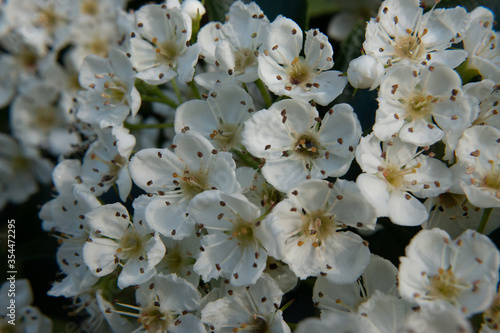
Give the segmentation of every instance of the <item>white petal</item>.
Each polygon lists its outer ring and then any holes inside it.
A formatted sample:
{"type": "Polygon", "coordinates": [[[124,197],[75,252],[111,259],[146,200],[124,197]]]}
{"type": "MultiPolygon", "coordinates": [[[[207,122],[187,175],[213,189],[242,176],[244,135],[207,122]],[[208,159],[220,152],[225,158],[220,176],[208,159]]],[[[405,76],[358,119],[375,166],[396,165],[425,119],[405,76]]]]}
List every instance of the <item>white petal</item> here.
{"type": "Polygon", "coordinates": [[[152,229],[164,235],[177,239],[181,239],[191,235],[194,231],[194,223],[187,215],[187,201],[176,202],[168,198],[159,198],[154,200],[148,205],[148,209],[146,211],[146,221],[152,229]]]}
{"type": "Polygon", "coordinates": [[[285,192],[305,181],[308,173],[305,168],[303,160],[295,159],[283,158],[278,160],[268,161],[262,169],[262,173],[268,182],[280,191],[285,192]]]}
{"type": "Polygon", "coordinates": [[[264,46],[268,51],[270,56],[276,61],[281,64],[290,64],[298,55],[302,48],[303,38],[302,31],[298,25],[293,21],[280,15],[268,26],[264,42],[264,46]]]}
{"type": "Polygon", "coordinates": [[[99,230],[99,234],[114,239],[121,239],[130,222],[127,209],[121,203],[114,203],[116,204],[111,204],[100,206],[85,215],[85,218],[90,228],[94,231],[99,230]]]}
{"type": "Polygon", "coordinates": [[[322,272],[327,274],[326,277],[329,281],[341,284],[354,282],[364,271],[370,259],[370,251],[367,245],[363,244],[363,239],[358,235],[351,232],[344,232],[329,237],[326,241],[330,243],[328,246],[325,246],[324,261],[322,267],[322,272]],[[333,267],[330,271],[327,267],[333,267]]]}
{"type": "Polygon", "coordinates": [[[101,277],[109,274],[115,270],[118,265],[118,262],[115,263],[115,255],[119,252],[117,252],[119,245],[110,239],[103,238],[99,238],[87,243],[86,242],[83,248],[83,255],[85,264],[88,266],[90,271],[96,276],[101,277]]]}
{"type": "Polygon", "coordinates": [[[292,143],[285,129],[280,117],[276,117],[270,112],[266,112],[269,110],[263,110],[256,113],[249,119],[245,121],[242,136],[242,143],[251,154],[258,157],[263,157],[267,159],[273,160],[278,158],[282,155],[282,151],[289,148],[292,144],[292,143]],[[271,146],[267,149],[266,149],[269,145],[271,146]]]}
{"type": "Polygon", "coordinates": [[[161,274],[157,274],[154,278],[156,291],[160,300],[160,307],[163,311],[182,312],[182,310],[197,310],[201,302],[201,295],[195,287],[184,279],[174,274],[165,275],[161,274]]]}
{"type": "Polygon", "coordinates": [[[427,210],[421,202],[413,196],[403,192],[397,191],[393,191],[390,195],[388,205],[388,216],[392,222],[399,225],[410,226],[420,225],[427,220],[428,216],[427,210]]]}
{"type": "Polygon", "coordinates": [[[306,62],[311,68],[315,68],[323,70],[329,70],[333,65],[333,61],[331,60],[333,56],[333,50],[331,45],[328,40],[328,37],[316,29],[312,29],[306,32],[306,39],[304,47],[305,58],[306,62]]]}
{"type": "Polygon", "coordinates": [[[390,214],[389,210],[393,208],[389,204],[389,194],[387,185],[385,181],[374,175],[367,174],[363,173],[364,174],[359,175],[356,181],[357,185],[361,192],[365,197],[375,208],[378,216],[387,216],[390,214]]]}
{"type": "Polygon", "coordinates": [[[143,149],[135,154],[132,158],[129,164],[129,168],[131,176],[135,184],[147,192],[165,191],[166,188],[172,188],[173,183],[176,179],[173,174],[181,175],[183,174],[184,166],[177,156],[167,149],[143,149]]]}

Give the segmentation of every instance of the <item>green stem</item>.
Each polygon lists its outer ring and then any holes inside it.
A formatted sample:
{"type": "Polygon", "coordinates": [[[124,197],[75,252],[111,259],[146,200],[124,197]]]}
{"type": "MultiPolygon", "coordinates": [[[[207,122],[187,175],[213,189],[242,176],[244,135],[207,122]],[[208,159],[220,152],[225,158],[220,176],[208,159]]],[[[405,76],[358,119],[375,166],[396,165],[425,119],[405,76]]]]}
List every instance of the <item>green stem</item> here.
{"type": "Polygon", "coordinates": [[[463,63],[456,68],[456,70],[459,74],[461,77],[463,85],[469,82],[475,77],[481,74],[479,72],[476,68],[469,67],[469,59],[466,59],[463,63]]]}
{"type": "Polygon", "coordinates": [[[199,31],[200,27],[201,18],[202,18],[198,10],[197,16],[196,18],[192,20],[192,31],[190,43],[192,45],[196,43],[197,39],[197,35],[199,31]]]}
{"type": "Polygon", "coordinates": [[[201,99],[201,95],[194,81],[191,81],[189,84],[190,87],[196,99],[201,99]]]}
{"type": "Polygon", "coordinates": [[[173,108],[177,108],[178,104],[173,101],[162,92],[158,86],[149,85],[142,81],[138,80],[135,85],[141,95],[141,100],[148,102],[156,102],[160,103],[165,104],[173,108]]]}
{"type": "Polygon", "coordinates": [[[172,86],[173,88],[179,103],[179,105],[183,103],[183,99],[177,83],[177,82],[174,77],[174,79],[171,80],[172,86]]]}
{"type": "Polygon", "coordinates": [[[259,162],[254,160],[249,154],[245,154],[242,152],[238,150],[234,149],[233,152],[236,154],[238,158],[244,162],[249,166],[257,170],[260,163],[259,162]]]}
{"type": "Polygon", "coordinates": [[[171,123],[167,123],[151,124],[132,124],[124,122],[124,127],[130,130],[135,131],[133,130],[153,129],[173,128],[175,124],[171,123]]]}
{"type": "Polygon", "coordinates": [[[175,109],[176,107],[177,109],[177,104],[173,101],[167,98],[163,98],[154,96],[141,95],[141,100],[147,102],[155,102],[165,104],[175,109]]]}
{"type": "Polygon", "coordinates": [[[282,95],[278,97],[275,101],[275,103],[280,101],[284,99],[289,99],[289,97],[282,95]]]}
{"type": "Polygon", "coordinates": [[[242,86],[247,93],[249,92],[248,89],[248,88],[245,82],[242,82],[242,86]]]}
{"type": "Polygon", "coordinates": [[[263,82],[259,79],[256,81],[255,82],[263,98],[267,108],[268,108],[272,105],[272,101],[268,91],[263,82]]]}
{"type": "Polygon", "coordinates": [[[492,211],[492,208],[486,208],[483,210],[483,214],[481,218],[480,224],[477,230],[478,232],[483,233],[484,233],[487,223],[492,211]]]}

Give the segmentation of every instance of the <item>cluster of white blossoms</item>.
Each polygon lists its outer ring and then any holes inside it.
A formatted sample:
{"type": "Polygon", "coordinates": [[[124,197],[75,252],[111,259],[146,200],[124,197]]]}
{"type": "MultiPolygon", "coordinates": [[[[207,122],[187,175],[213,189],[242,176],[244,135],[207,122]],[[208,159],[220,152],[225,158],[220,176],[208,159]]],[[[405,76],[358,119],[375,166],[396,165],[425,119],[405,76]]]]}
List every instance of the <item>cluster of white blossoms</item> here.
{"type": "MultiPolygon", "coordinates": [[[[496,332],[500,330],[499,283],[500,251],[487,235],[500,224],[500,130],[500,50],[492,12],[481,6],[468,13],[465,8],[427,8],[417,0],[386,0],[368,24],[361,57],[352,60],[346,73],[334,69],[334,52],[327,36],[315,28],[304,32],[295,21],[280,15],[271,21],[257,4],[234,1],[223,22],[203,22],[206,10],[198,0],[169,0],[128,10],[126,0],[11,0],[0,4],[0,96],[0,106],[9,106],[12,135],[0,134],[0,207],[10,201],[20,204],[37,191],[37,180],[48,182],[51,172],[55,195],[39,210],[43,229],[58,239],[57,260],[61,273],[47,294],[72,299],[72,314],[87,314],[79,328],[89,332],[326,332],[423,332],[496,332]],[[392,223],[402,227],[421,226],[397,263],[378,256],[366,239],[392,223]],[[357,110],[347,103],[334,103],[349,83],[353,88],[378,90],[378,106],[373,127],[362,129],[357,110]],[[289,292],[306,283],[313,287],[312,301],[319,317],[298,320],[289,315],[289,292]]],[[[47,332],[49,319],[27,304],[22,318],[29,332],[47,332]],[[37,312],[37,318],[29,317],[27,309],[37,312]]],[[[4,313],[0,309],[0,331],[6,326],[4,313]]]]}

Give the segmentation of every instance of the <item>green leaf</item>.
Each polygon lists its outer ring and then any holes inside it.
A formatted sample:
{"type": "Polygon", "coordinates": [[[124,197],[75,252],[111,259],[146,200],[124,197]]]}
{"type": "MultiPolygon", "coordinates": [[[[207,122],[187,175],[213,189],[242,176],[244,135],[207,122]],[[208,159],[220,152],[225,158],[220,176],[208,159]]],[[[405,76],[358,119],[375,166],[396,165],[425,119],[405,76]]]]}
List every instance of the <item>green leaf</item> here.
{"type": "Polygon", "coordinates": [[[207,11],[208,17],[210,21],[215,21],[224,22],[226,13],[228,12],[230,7],[235,0],[206,0],[205,2],[205,6],[207,11]]]}
{"type": "Polygon", "coordinates": [[[343,8],[337,1],[327,0],[309,0],[308,8],[309,12],[309,17],[310,19],[322,16],[332,15],[343,8]]]}

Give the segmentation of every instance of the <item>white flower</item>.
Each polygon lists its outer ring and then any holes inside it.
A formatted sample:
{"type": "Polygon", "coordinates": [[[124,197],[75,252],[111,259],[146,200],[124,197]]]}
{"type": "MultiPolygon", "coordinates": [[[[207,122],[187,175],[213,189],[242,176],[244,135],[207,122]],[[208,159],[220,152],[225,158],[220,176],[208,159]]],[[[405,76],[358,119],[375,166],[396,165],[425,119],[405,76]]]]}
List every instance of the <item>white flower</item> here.
{"type": "Polygon", "coordinates": [[[397,296],[385,294],[376,289],[370,299],[360,305],[358,309],[359,316],[359,320],[364,321],[374,332],[399,332],[405,322],[405,317],[412,312],[412,307],[415,305],[397,296]]]}
{"type": "Polygon", "coordinates": [[[98,289],[95,294],[95,298],[98,308],[97,312],[93,311],[90,313],[93,320],[89,320],[89,327],[82,326],[84,328],[91,328],[95,330],[97,328],[93,325],[93,322],[103,322],[109,324],[105,326],[108,331],[110,327],[113,332],[132,332],[135,328],[133,324],[125,318],[120,315],[120,314],[113,311],[113,304],[107,301],[103,297],[103,292],[106,291],[102,289],[98,289]],[[105,322],[101,320],[105,318],[105,322]]]}
{"type": "Polygon", "coordinates": [[[186,13],[194,20],[198,18],[199,20],[206,12],[206,10],[202,3],[198,0],[183,0],[181,6],[182,10],[186,13]]]}
{"type": "Polygon", "coordinates": [[[251,96],[242,88],[232,85],[220,85],[214,87],[210,90],[206,100],[191,100],[184,103],[177,108],[175,118],[175,129],[176,133],[191,131],[199,134],[212,141],[217,148],[226,151],[241,146],[241,134],[243,127],[243,122],[248,119],[255,110],[251,96]]]}
{"type": "Polygon", "coordinates": [[[53,165],[48,159],[41,157],[40,151],[32,147],[21,145],[11,137],[5,134],[0,134],[0,207],[2,207],[8,202],[19,204],[23,203],[32,195],[38,191],[38,181],[45,184],[50,182],[50,176],[53,165]]]}
{"type": "Polygon", "coordinates": [[[23,39],[40,50],[52,48],[59,50],[65,46],[69,41],[71,26],[77,13],[76,8],[72,2],[67,1],[63,2],[56,0],[45,0],[41,1],[33,0],[20,0],[16,1],[8,1],[5,6],[6,16],[11,28],[22,35],[23,39]]]}
{"type": "Polygon", "coordinates": [[[351,106],[347,104],[338,104],[328,111],[322,121],[319,117],[318,110],[307,103],[289,99],[275,103],[267,110],[259,111],[246,121],[243,133],[243,144],[252,155],[267,159],[262,172],[268,182],[281,191],[286,191],[308,179],[323,179],[329,177],[340,177],[346,173],[354,157],[354,151],[359,141],[361,134],[361,126],[351,106]]]}
{"type": "Polygon", "coordinates": [[[422,154],[422,151],[417,152],[418,147],[395,138],[390,141],[381,143],[374,135],[372,134],[362,138],[356,153],[356,159],[364,172],[358,177],[356,182],[368,201],[376,207],[378,216],[388,216],[393,223],[408,226],[422,224],[428,217],[428,212],[424,205],[417,199],[413,195],[423,198],[436,196],[446,191],[452,184],[451,173],[443,162],[422,154]]]}
{"type": "Polygon", "coordinates": [[[50,318],[46,316],[36,307],[31,306],[33,299],[33,292],[29,280],[25,279],[17,279],[12,287],[12,280],[8,280],[1,285],[0,292],[0,331],[4,332],[23,333],[27,332],[32,333],[52,332],[52,322],[50,318]]]}
{"type": "Polygon", "coordinates": [[[187,312],[197,310],[201,301],[201,296],[194,286],[183,279],[173,274],[166,275],[162,274],[157,274],[152,279],[136,288],[136,298],[137,306],[120,303],[115,303],[113,305],[102,298],[101,294],[98,294],[98,298],[99,306],[109,324],[114,332],[182,332],[203,333],[207,331],[205,329],[199,318],[187,312]],[[131,323],[118,315],[120,314],[136,318],[140,326],[130,329],[131,323]],[[114,307],[119,307],[136,310],[139,313],[116,310],[114,307]]]}
{"type": "MultiPolygon", "coordinates": [[[[466,230],[469,229],[477,230],[480,224],[483,210],[477,207],[470,202],[465,195],[453,193],[453,188],[461,188],[457,179],[448,192],[443,193],[436,197],[427,199],[424,204],[429,210],[429,219],[421,225],[425,229],[439,228],[446,231],[452,238],[456,238],[466,230]]],[[[500,226],[500,209],[494,208],[483,233],[488,235],[500,226]]]]}
{"type": "MultiPolygon", "coordinates": [[[[101,57],[107,57],[111,48],[119,45],[119,41],[123,37],[118,30],[117,17],[117,8],[112,9],[108,9],[107,16],[109,17],[104,17],[99,20],[93,19],[83,19],[73,25],[71,33],[74,41],[74,48],[71,49],[70,56],[72,60],[79,68],[85,57],[92,54],[101,57]],[[112,13],[115,15],[110,15],[112,13]]],[[[87,0],[86,2],[97,1],[95,0],[87,0]]],[[[101,8],[101,4],[98,4],[98,8],[101,8]]]]}
{"type": "Polygon", "coordinates": [[[97,21],[101,19],[114,19],[116,14],[116,9],[123,8],[127,1],[123,0],[79,0],[78,16],[74,19],[79,20],[88,20],[97,21]]]}
{"type": "Polygon", "coordinates": [[[456,152],[458,163],[451,168],[453,172],[459,180],[462,189],[471,203],[481,208],[500,207],[500,147],[499,143],[500,135],[500,130],[490,126],[474,126],[466,130],[463,135],[458,144],[456,152]]]}
{"type": "Polygon", "coordinates": [[[410,312],[405,319],[405,322],[401,332],[410,333],[440,333],[444,332],[451,333],[470,333],[474,332],[471,323],[461,311],[454,308],[450,308],[440,311],[433,311],[426,308],[410,312]]]}
{"type": "Polygon", "coordinates": [[[299,56],[302,49],[303,39],[303,32],[295,22],[280,15],[270,25],[267,30],[263,47],[267,50],[258,59],[259,65],[258,69],[259,77],[267,86],[269,90],[278,95],[284,95],[306,102],[312,100],[321,105],[327,105],[342,93],[347,81],[341,72],[330,70],[333,66],[333,49],[329,42],[328,37],[316,29],[312,29],[306,32],[306,39],[304,47],[305,58],[299,56]]]}
{"type": "Polygon", "coordinates": [[[294,332],[299,333],[314,333],[329,332],[334,328],[336,333],[350,333],[354,332],[372,333],[372,331],[365,321],[360,320],[359,315],[348,313],[338,313],[332,312],[320,319],[318,318],[308,318],[300,322],[294,332]]]}
{"type": "Polygon", "coordinates": [[[500,33],[493,30],[494,22],[494,16],[492,11],[481,6],[474,9],[470,14],[470,22],[463,40],[464,49],[469,53],[467,67],[477,69],[483,78],[494,80],[496,84],[500,84],[500,58],[499,49],[500,33]]]}
{"type": "Polygon", "coordinates": [[[189,217],[187,210],[189,201],[198,194],[206,190],[217,189],[227,193],[235,193],[240,191],[240,186],[236,181],[234,160],[229,152],[219,152],[211,145],[209,141],[198,134],[190,133],[179,133],[174,138],[172,147],[174,152],[167,149],[144,149],[135,154],[130,163],[130,173],[135,184],[150,194],[152,200],[146,213],[146,221],[152,228],[164,235],[177,239],[181,239],[194,233],[194,223],[189,217]]]}
{"type": "Polygon", "coordinates": [[[449,49],[453,43],[458,43],[464,34],[467,22],[468,15],[464,7],[459,7],[444,9],[434,9],[424,14],[420,4],[419,0],[386,0],[381,5],[376,19],[372,18],[367,26],[363,48],[366,54],[375,58],[384,65],[405,64],[409,63],[420,66],[426,66],[436,63],[442,63],[454,69],[465,60],[467,53],[463,50],[455,50],[449,49]]]}
{"type": "Polygon", "coordinates": [[[281,200],[281,193],[268,183],[258,170],[248,167],[240,167],[236,169],[236,176],[238,181],[242,188],[241,193],[246,196],[249,201],[261,208],[262,213],[270,209],[281,200]]]}
{"type": "Polygon", "coordinates": [[[79,101],[77,113],[77,117],[83,121],[96,125],[101,128],[109,126],[122,126],[123,122],[129,114],[135,115],[139,110],[141,103],[140,95],[134,85],[135,79],[135,73],[132,69],[132,65],[130,61],[124,53],[116,49],[109,50],[109,59],[102,58],[94,55],[90,55],[85,58],[81,67],[79,77],[80,85],[86,89],[79,94],[79,101]]]}
{"type": "Polygon", "coordinates": [[[168,7],[164,5],[151,5],[142,6],[135,14],[135,22],[138,34],[133,33],[130,42],[131,49],[129,54],[137,72],[137,78],[144,80],[148,84],[157,85],[165,83],[178,75],[181,83],[191,82],[194,72],[194,67],[197,63],[199,51],[198,45],[190,46],[192,26],[192,21],[188,14],[184,12],[178,7],[168,7]]]}
{"type": "Polygon", "coordinates": [[[438,229],[420,231],[411,241],[406,250],[406,257],[402,257],[399,269],[399,290],[402,297],[419,305],[434,311],[454,306],[468,316],[484,311],[493,301],[498,281],[499,253],[496,247],[488,237],[469,229],[453,242],[445,231],[438,229]]]}
{"type": "Polygon", "coordinates": [[[81,175],[80,179],[81,183],[76,186],[79,189],[93,194],[99,196],[109,190],[115,184],[117,185],[120,199],[125,202],[132,188],[132,183],[129,172],[128,163],[130,156],[135,145],[135,137],[129,133],[128,129],[121,127],[110,127],[96,130],[97,140],[90,145],[83,159],[81,175]]]}
{"type": "Polygon", "coordinates": [[[70,130],[70,125],[71,117],[67,110],[63,109],[60,103],[60,95],[58,89],[52,84],[41,81],[35,83],[13,101],[10,110],[10,117],[11,127],[15,137],[25,144],[46,149],[56,156],[63,154],[71,150],[72,146],[79,142],[79,137],[77,133],[70,130]]]}
{"type": "Polygon", "coordinates": [[[43,220],[42,227],[58,240],[61,245],[57,250],[56,257],[60,269],[66,276],[61,280],[54,282],[47,294],[54,296],[74,297],[86,292],[100,279],[93,275],[89,270],[83,259],[83,247],[89,237],[90,231],[84,216],[92,210],[102,204],[92,195],[73,188],[81,172],[80,163],[75,160],[66,160],[57,165],[53,172],[53,181],[59,194],[57,197],[44,204],[38,216],[43,220]]]}
{"type": "Polygon", "coordinates": [[[201,233],[179,240],[175,240],[170,237],[162,236],[160,237],[166,248],[166,252],[164,257],[156,266],[157,272],[167,275],[173,273],[189,282],[196,287],[199,285],[200,277],[195,271],[193,266],[200,252],[200,239],[201,233]]]}
{"type": "Polygon", "coordinates": [[[323,275],[330,281],[340,284],[354,282],[362,273],[369,262],[370,254],[367,244],[361,237],[347,229],[347,227],[374,229],[376,220],[374,208],[364,200],[355,183],[338,179],[334,185],[325,181],[317,180],[310,180],[289,191],[286,199],[277,204],[263,222],[266,228],[270,229],[275,240],[274,247],[269,246],[266,248],[269,254],[287,263],[298,278],[304,279],[310,276],[323,275]]]}
{"type": "Polygon", "coordinates": [[[29,44],[19,35],[13,32],[10,32],[0,38],[0,44],[4,51],[0,55],[0,106],[3,107],[7,106],[18,90],[29,84],[35,78],[40,66],[47,54],[47,50],[39,50],[29,44]]]}
{"type": "Polygon", "coordinates": [[[496,84],[492,80],[486,79],[479,82],[475,82],[469,83],[463,86],[463,90],[466,95],[474,97],[478,100],[479,106],[479,114],[475,115],[476,117],[473,121],[473,125],[489,125],[500,129],[500,118],[499,114],[500,94],[496,84]]]}
{"type": "Polygon", "coordinates": [[[257,57],[260,54],[266,29],[269,24],[269,21],[257,4],[253,2],[245,4],[241,1],[235,1],[229,9],[229,13],[226,16],[226,22],[222,24],[218,22],[211,22],[204,26],[199,32],[197,42],[200,46],[201,50],[200,52],[203,57],[205,62],[215,66],[215,71],[199,74],[195,76],[195,81],[202,86],[209,89],[218,81],[223,82],[227,80],[235,81],[235,83],[247,83],[252,82],[258,79],[257,69],[258,65],[257,57]]]}
{"type": "Polygon", "coordinates": [[[475,100],[471,100],[463,94],[461,80],[458,74],[453,70],[445,66],[437,64],[420,70],[413,66],[399,66],[387,74],[380,86],[379,99],[379,107],[377,111],[375,124],[373,128],[375,135],[382,141],[389,140],[394,134],[398,134],[401,140],[420,146],[431,145],[442,139],[448,146],[451,155],[463,131],[471,125],[477,111],[473,112],[473,103],[476,110],[477,105],[475,100]]]}
{"type": "Polygon", "coordinates": [[[388,295],[399,296],[397,288],[397,280],[398,270],[391,262],[376,255],[372,254],[369,262],[364,272],[354,283],[348,284],[338,284],[321,276],[318,277],[314,286],[313,295],[313,299],[314,305],[322,311],[322,317],[332,311],[345,311],[357,313],[359,307],[362,303],[367,301],[378,291],[388,295]]]}
{"type": "Polygon", "coordinates": [[[350,84],[355,88],[366,89],[368,88],[372,90],[378,87],[385,73],[383,65],[374,58],[366,55],[363,55],[359,57],[352,60],[349,64],[347,72],[347,76],[350,84]]]}
{"type": "Polygon", "coordinates": [[[482,333],[488,333],[497,332],[500,327],[500,296],[498,290],[490,307],[484,311],[484,322],[480,331],[482,333]]]}
{"type": "Polygon", "coordinates": [[[123,267],[118,278],[118,287],[122,289],[128,286],[141,284],[150,279],[156,272],[155,267],[161,260],[165,253],[165,247],[159,238],[159,234],[152,231],[141,218],[140,207],[134,206],[136,213],[134,217],[134,223],[130,222],[127,209],[122,205],[117,203],[98,207],[85,215],[86,220],[92,231],[90,239],[83,247],[83,253],[84,261],[95,276],[101,277],[109,274],[115,270],[119,264],[123,267]]]}
{"type": "Polygon", "coordinates": [[[280,260],[278,260],[268,255],[266,266],[264,272],[273,278],[278,284],[281,290],[285,293],[289,292],[297,286],[298,280],[294,273],[290,270],[289,266],[280,260]]]}
{"type": "Polygon", "coordinates": [[[212,278],[224,277],[230,279],[230,283],[235,286],[254,284],[261,275],[266,266],[267,254],[265,248],[267,244],[274,241],[259,219],[260,213],[259,208],[248,201],[242,194],[226,194],[220,191],[205,191],[194,198],[191,202],[189,208],[189,213],[198,224],[200,228],[204,228],[208,234],[201,237],[201,251],[194,266],[195,271],[202,275],[203,280],[207,282],[212,278]]]}
{"type": "MultiPolygon", "coordinates": [[[[43,86],[53,86],[59,95],[58,100],[58,107],[65,111],[65,115],[64,118],[69,120],[73,124],[79,127],[75,113],[75,99],[82,88],[79,82],[79,68],[82,62],[75,63],[72,58],[73,52],[70,50],[61,57],[63,58],[58,60],[58,54],[52,53],[48,55],[42,62],[39,67],[38,72],[43,79],[43,86]]],[[[23,88],[23,94],[25,91],[23,88]]]]}
{"type": "Polygon", "coordinates": [[[218,332],[226,332],[228,333],[246,330],[253,332],[258,331],[278,333],[287,333],[292,332],[282,317],[282,312],[279,308],[283,294],[275,281],[265,273],[254,285],[231,288],[224,297],[208,304],[202,309],[201,316],[202,321],[213,331],[218,332]]]}

